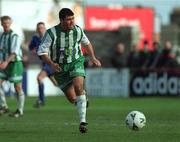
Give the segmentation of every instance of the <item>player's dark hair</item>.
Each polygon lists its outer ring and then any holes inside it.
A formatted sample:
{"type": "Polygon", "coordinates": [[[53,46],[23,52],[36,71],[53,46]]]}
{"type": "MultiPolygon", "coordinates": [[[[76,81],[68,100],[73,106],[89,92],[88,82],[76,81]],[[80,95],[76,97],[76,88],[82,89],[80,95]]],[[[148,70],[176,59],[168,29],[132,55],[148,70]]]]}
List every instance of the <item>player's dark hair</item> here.
{"type": "Polygon", "coordinates": [[[3,16],[0,18],[2,23],[3,21],[7,20],[12,20],[10,16],[3,16]]]}
{"type": "Polygon", "coordinates": [[[74,14],[72,10],[68,8],[62,8],[59,13],[59,19],[63,19],[63,20],[68,16],[73,16],[74,14]]]}
{"type": "Polygon", "coordinates": [[[38,22],[37,24],[37,28],[39,25],[45,25],[45,23],[43,22],[38,22]]]}

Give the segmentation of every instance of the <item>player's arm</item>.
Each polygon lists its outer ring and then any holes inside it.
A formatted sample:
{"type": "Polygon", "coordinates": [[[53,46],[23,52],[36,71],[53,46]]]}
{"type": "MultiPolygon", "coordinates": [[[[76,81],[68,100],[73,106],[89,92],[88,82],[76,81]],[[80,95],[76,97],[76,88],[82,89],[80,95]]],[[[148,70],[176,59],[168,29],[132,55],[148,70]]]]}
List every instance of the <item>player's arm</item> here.
{"type": "Polygon", "coordinates": [[[39,57],[40,57],[43,62],[51,66],[51,67],[55,72],[59,72],[61,70],[58,64],[53,62],[49,57],[48,55],[51,44],[53,42],[49,34],[47,33],[49,32],[46,32],[44,37],[43,38],[41,43],[38,49],[37,53],[39,57]]]}
{"type": "Polygon", "coordinates": [[[1,61],[0,68],[1,69],[5,69],[8,65],[16,56],[16,55],[17,54],[13,53],[11,54],[9,55],[11,56],[8,56],[7,60],[6,60],[2,62],[1,61]]]}
{"type": "MultiPolygon", "coordinates": [[[[0,47],[0,56],[2,57],[3,51],[2,47],[0,47]]],[[[0,65],[3,61],[1,57],[0,60],[0,65]]]]}
{"type": "Polygon", "coordinates": [[[86,49],[87,53],[90,57],[92,63],[98,67],[99,67],[101,66],[101,62],[96,58],[92,44],[90,42],[87,37],[84,33],[83,31],[83,36],[81,40],[81,42],[84,46],[86,49]]]}
{"type": "Polygon", "coordinates": [[[53,71],[58,72],[62,71],[61,70],[60,66],[58,65],[60,64],[55,63],[49,58],[47,54],[43,54],[45,55],[41,55],[41,60],[42,58],[43,62],[49,65],[50,65],[53,70],[53,71]]]}
{"type": "Polygon", "coordinates": [[[101,63],[95,56],[92,44],[90,42],[87,46],[86,44],[86,49],[89,56],[90,56],[91,62],[97,66],[98,67],[102,66],[101,65],[101,63]]]}
{"type": "Polygon", "coordinates": [[[1,63],[0,68],[1,69],[5,69],[12,60],[13,62],[13,59],[17,56],[15,55],[19,54],[19,52],[21,49],[20,50],[21,46],[21,41],[18,35],[16,34],[15,33],[12,37],[11,46],[11,53],[6,60],[1,63]]]}

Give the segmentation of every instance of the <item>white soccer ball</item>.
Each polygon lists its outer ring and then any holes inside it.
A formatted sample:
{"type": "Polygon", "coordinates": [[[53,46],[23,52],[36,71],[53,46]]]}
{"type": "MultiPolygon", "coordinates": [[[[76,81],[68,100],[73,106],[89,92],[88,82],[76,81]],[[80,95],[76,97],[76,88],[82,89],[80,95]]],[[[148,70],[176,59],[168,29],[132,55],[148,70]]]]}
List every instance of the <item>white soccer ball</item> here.
{"type": "Polygon", "coordinates": [[[127,127],[133,130],[138,130],[144,127],[146,123],[146,119],[145,115],[141,112],[137,111],[131,111],[126,117],[125,124],[126,122],[127,127]]]}

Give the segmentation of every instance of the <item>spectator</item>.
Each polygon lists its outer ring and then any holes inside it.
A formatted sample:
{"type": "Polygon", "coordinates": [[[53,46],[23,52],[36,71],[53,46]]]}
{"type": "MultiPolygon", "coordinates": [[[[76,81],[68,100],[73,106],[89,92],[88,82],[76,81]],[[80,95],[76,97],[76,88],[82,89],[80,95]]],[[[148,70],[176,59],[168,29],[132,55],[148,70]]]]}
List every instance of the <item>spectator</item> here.
{"type": "Polygon", "coordinates": [[[154,69],[154,68],[158,67],[159,61],[162,51],[158,42],[153,42],[153,49],[154,50],[150,51],[149,56],[149,58],[150,59],[146,60],[145,66],[150,69],[154,69]]]}
{"type": "Polygon", "coordinates": [[[163,68],[161,67],[169,68],[173,68],[178,67],[178,62],[176,60],[176,55],[173,51],[173,47],[170,41],[166,41],[164,45],[164,47],[162,51],[162,54],[161,54],[159,62],[158,67],[163,68]]]}
{"type": "Polygon", "coordinates": [[[112,56],[112,66],[116,68],[121,68],[126,67],[126,56],[124,52],[125,50],[124,44],[120,43],[118,43],[112,56]]]}
{"type": "Polygon", "coordinates": [[[127,66],[130,68],[139,68],[140,66],[140,61],[139,63],[140,57],[140,53],[138,45],[133,45],[131,50],[129,54],[128,53],[127,62],[127,66]]]}
{"type": "Polygon", "coordinates": [[[149,44],[147,40],[146,41],[145,39],[144,44],[143,50],[140,51],[140,66],[144,69],[148,68],[147,67],[147,64],[150,57],[149,44]]]}

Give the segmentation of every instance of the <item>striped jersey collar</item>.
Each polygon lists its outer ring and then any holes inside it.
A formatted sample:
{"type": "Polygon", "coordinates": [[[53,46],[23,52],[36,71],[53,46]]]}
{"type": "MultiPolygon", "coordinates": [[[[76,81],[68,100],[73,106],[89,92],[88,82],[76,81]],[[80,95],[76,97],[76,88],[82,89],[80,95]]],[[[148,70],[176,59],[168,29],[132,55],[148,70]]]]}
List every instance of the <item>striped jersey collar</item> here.
{"type": "Polygon", "coordinates": [[[57,25],[57,26],[61,32],[67,33],[73,30],[74,30],[76,25],[74,25],[72,29],[66,31],[63,29],[62,28],[60,24],[57,25]]]}
{"type": "Polygon", "coordinates": [[[11,29],[7,32],[3,32],[4,34],[8,34],[12,32],[12,29],[11,29]]]}

